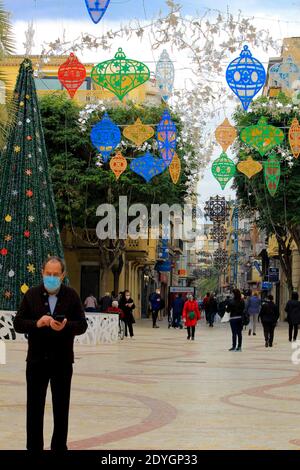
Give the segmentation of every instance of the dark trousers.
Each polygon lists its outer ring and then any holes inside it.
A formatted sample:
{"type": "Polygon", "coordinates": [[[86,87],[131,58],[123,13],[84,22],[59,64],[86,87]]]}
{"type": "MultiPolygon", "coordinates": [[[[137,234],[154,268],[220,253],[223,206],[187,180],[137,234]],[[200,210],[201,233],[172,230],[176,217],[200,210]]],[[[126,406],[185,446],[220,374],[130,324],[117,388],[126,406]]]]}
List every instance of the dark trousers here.
{"type": "Polygon", "coordinates": [[[265,342],[270,346],[272,346],[273,343],[275,326],[277,326],[273,323],[263,323],[263,328],[264,332],[265,342]]]}
{"type": "Polygon", "coordinates": [[[173,325],[171,326],[177,327],[181,326],[181,313],[177,312],[174,314],[173,312],[173,325]]]}
{"type": "Polygon", "coordinates": [[[124,320],[125,326],[125,335],[127,338],[128,334],[128,329],[129,331],[130,337],[133,337],[134,335],[133,330],[132,321],[129,320],[125,318],[124,320]]]}
{"type": "Polygon", "coordinates": [[[51,450],[56,451],[63,451],[67,450],[67,444],[68,424],[71,382],[73,370],[72,363],[68,363],[62,364],[49,361],[42,361],[38,362],[28,362],[26,370],[27,390],[27,450],[32,451],[42,451],[44,446],[43,432],[44,414],[46,395],[49,382],[51,387],[54,424],[53,433],[51,443],[51,450]]]}
{"type": "Polygon", "coordinates": [[[153,327],[155,326],[157,321],[158,315],[159,310],[152,310],[152,317],[153,327]]]}
{"type": "Polygon", "coordinates": [[[192,337],[193,339],[195,336],[195,326],[191,326],[193,327],[187,327],[187,330],[188,338],[192,337]]]}
{"type": "Polygon", "coordinates": [[[206,317],[206,318],[209,323],[209,325],[213,325],[215,316],[215,312],[209,312],[211,311],[207,312],[206,317]]]}
{"type": "Polygon", "coordinates": [[[298,325],[293,324],[289,323],[289,341],[292,341],[293,338],[294,342],[297,338],[298,332],[298,325]]]}
{"type": "Polygon", "coordinates": [[[243,329],[242,319],[236,318],[238,319],[232,319],[230,320],[230,324],[232,332],[232,347],[236,349],[236,345],[238,339],[238,348],[241,348],[242,346],[242,327],[243,329]]]}

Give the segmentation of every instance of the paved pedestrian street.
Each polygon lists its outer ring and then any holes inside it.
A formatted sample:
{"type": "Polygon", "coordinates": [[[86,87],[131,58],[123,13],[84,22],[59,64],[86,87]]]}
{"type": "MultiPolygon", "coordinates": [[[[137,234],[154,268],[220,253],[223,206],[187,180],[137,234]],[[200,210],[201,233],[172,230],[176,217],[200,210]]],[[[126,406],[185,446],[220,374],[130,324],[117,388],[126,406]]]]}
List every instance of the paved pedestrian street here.
{"type": "MultiPolygon", "coordinates": [[[[159,322],[160,328],[153,331],[150,320],[141,320],[135,324],[135,336],[111,345],[87,346],[76,345],[76,362],[74,370],[70,415],[69,449],[187,449],[300,449],[299,409],[300,365],[293,364],[291,358],[293,351],[287,337],[287,324],[283,323],[275,330],[274,348],[265,348],[262,330],[260,325],[256,336],[244,335],[243,352],[229,352],[231,337],[229,325],[218,324],[213,328],[208,328],[202,319],[196,331],[196,341],[187,341],[185,330],[168,329],[165,321],[159,322]]],[[[26,399],[25,376],[25,359],[26,343],[8,342],[7,347],[7,366],[0,366],[0,420],[1,424],[0,449],[25,449],[25,407],[26,399]]],[[[52,429],[51,405],[48,400],[45,417],[45,446],[49,446],[52,429]]]]}

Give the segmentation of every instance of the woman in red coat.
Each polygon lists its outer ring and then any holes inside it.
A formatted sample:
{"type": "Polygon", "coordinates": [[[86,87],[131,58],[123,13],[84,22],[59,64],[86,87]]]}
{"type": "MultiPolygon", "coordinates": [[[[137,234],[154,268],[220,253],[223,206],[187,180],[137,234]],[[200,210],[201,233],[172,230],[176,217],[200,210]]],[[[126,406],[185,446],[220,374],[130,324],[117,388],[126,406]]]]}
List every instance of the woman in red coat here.
{"type": "Polygon", "coordinates": [[[194,296],[191,294],[188,295],[188,300],[185,302],[182,315],[183,321],[184,321],[187,328],[187,332],[188,334],[187,339],[190,340],[188,339],[194,340],[195,338],[195,328],[198,320],[200,320],[200,312],[198,307],[198,303],[195,299],[194,301],[194,296]]]}

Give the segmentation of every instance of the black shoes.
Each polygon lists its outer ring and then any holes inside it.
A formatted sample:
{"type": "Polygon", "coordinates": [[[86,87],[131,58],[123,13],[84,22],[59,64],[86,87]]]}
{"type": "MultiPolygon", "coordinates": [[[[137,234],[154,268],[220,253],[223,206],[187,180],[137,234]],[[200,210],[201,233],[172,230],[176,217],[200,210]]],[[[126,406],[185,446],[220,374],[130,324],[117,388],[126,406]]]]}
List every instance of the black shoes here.
{"type": "Polygon", "coordinates": [[[230,351],[235,351],[235,348],[233,347],[228,350],[230,351]]]}
{"type": "Polygon", "coordinates": [[[249,337],[251,335],[251,331],[253,330],[249,329],[248,333],[249,337]]]}
{"type": "Polygon", "coordinates": [[[265,342],[265,347],[268,347],[269,345],[269,343],[267,342],[265,342]]]}

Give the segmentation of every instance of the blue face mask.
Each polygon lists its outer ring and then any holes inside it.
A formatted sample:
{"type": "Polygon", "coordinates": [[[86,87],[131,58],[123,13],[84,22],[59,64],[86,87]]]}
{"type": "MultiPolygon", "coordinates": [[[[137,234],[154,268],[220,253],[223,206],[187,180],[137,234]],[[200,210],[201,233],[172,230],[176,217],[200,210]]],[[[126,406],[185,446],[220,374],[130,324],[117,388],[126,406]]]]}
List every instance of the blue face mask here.
{"type": "Polygon", "coordinates": [[[50,292],[54,292],[57,291],[60,287],[62,282],[60,278],[56,276],[43,276],[43,281],[45,289],[50,292]]]}

